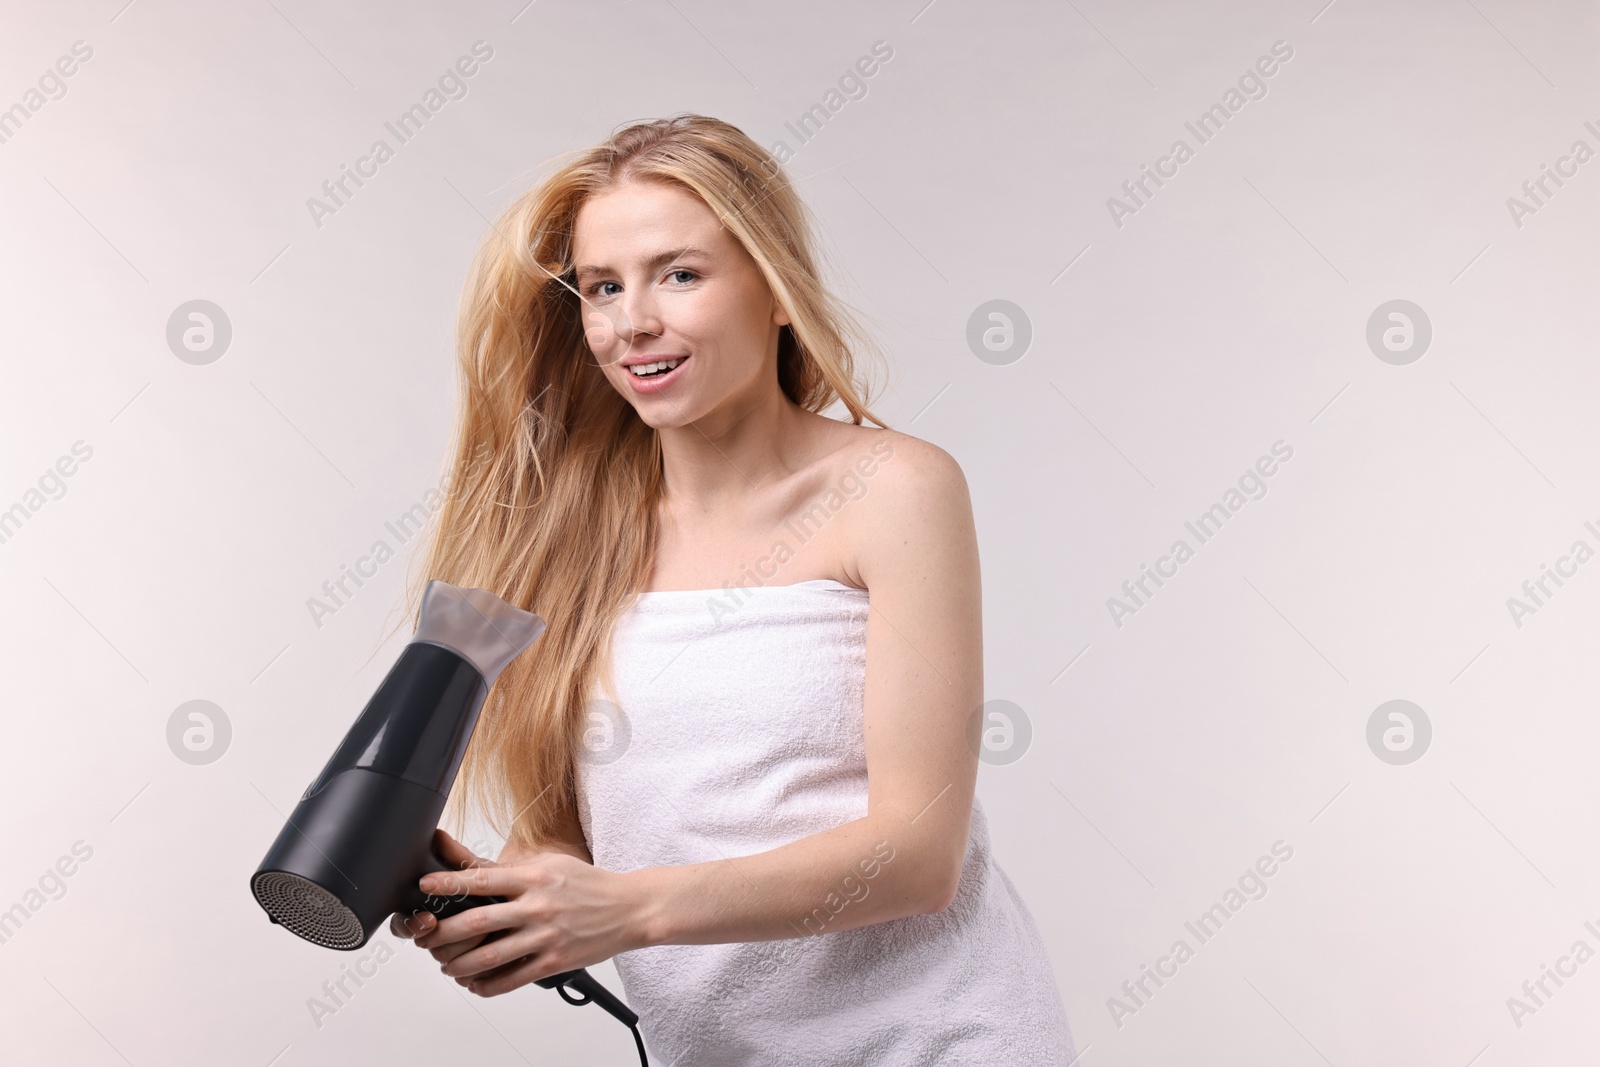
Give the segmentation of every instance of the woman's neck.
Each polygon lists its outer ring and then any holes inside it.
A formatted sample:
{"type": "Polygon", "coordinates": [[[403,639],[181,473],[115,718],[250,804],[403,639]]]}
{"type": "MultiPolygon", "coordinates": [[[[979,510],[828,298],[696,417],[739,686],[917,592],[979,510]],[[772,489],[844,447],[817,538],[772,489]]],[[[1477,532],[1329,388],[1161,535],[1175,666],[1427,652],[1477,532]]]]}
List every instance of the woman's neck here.
{"type": "Polygon", "coordinates": [[[679,514],[710,514],[736,505],[804,467],[815,455],[810,424],[817,416],[794,405],[779,390],[775,390],[754,405],[727,408],[685,425],[658,429],[663,453],[664,484],[662,505],[679,514]]]}

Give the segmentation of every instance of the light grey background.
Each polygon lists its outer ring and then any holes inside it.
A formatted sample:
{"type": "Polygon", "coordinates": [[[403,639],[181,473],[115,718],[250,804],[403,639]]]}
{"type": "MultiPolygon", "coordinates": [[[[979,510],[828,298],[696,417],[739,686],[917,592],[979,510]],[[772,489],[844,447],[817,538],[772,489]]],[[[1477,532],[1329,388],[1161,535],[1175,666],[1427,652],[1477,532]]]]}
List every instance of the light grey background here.
{"type": "Polygon", "coordinates": [[[248,892],[248,875],[405,640],[385,644],[412,549],[384,528],[438,482],[453,408],[452,319],[468,259],[487,223],[552,155],[598,142],[621,122],[698,110],[796,150],[791,166],[843,271],[835,281],[879,333],[895,363],[880,413],[959,459],[972,487],[984,560],[987,697],[1024,708],[1034,735],[1021,760],[985,764],[978,782],[1000,862],[1034,911],[1086,1064],[1569,1064],[1593,1053],[1600,963],[1589,960],[1519,1023],[1506,1002],[1600,924],[1594,688],[1600,563],[1590,561],[1518,626],[1506,602],[1597,525],[1595,248],[1600,160],[1591,160],[1518,226],[1506,202],[1581,139],[1600,150],[1595,5],[1474,0],[1376,2],[733,4],[725,0],[349,5],[115,1],[9,8],[0,40],[0,108],[16,102],[80,39],[94,54],[0,149],[4,380],[0,398],[0,508],[12,508],[78,440],[93,454],[0,548],[7,741],[0,756],[0,909],[11,908],[80,839],[93,854],[0,948],[5,1044],[17,1061],[85,1064],[634,1063],[628,1035],[608,1017],[534,988],[486,1001],[463,993],[407,944],[320,1027],[306,1004],[351,961],[272,928],[248,892]],[[337,214],[314,223],[306,203],[480,39],[495,55],[337,214]],[[1279,440],[1294,456],[1120,628],[1106,601],[1151,564],[1279,440]],[[1422,307],[1434,334],[1421,360],[1392,366],[1367,347],[1368,316],[1396,298],[1422,307]],[[220,360],[194,366],[168,349],[168,316],[196,298],[223,308],[233,336],[220,360]],[[1368,718],[1389,699],[1414,701],[1433,726],[1422,758],[1394,766],[1367,747],[1368,718]],[[997,298],[1021,307],[1034,334],[1023,358],[997,366],[967,347],[969,316],[997,298]],[[221,759],[191,765],[168,749],[168,719],[188,700],[214,701],[233,731],[221,759]],[[1294,53],[1208,144],[1185,129],[1280,40],[1294,53]],[[787,129],[881,39],[894,55],[803,147],[787,129]],[[1279,840],[1294,853],[1205,945],[1186,929],[1279,840]],[[382,538],[400,552],[336,615],[313,624],[306,600],[382,538]],[[1181,137],[1196,154],[1120,227],[1106,202],[1181,137]],[[1195,955],[1119,1025],[1108,1002],[1182,938],[1195,955]]]}

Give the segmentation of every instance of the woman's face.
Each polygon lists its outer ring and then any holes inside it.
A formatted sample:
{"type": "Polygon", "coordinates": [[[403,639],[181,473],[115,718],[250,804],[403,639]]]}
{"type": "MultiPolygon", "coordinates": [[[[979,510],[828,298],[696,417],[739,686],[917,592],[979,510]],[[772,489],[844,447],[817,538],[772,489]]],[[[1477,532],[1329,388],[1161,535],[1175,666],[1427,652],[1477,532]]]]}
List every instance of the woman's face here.
{"type": "Polygon", "coordinates": [[[777,389],[776,356],[779,328],[789,322],[752,258],[699,197],[660,182],[631,181],[589,198],[580,209],[574,223],[574,254],[586,339],[609,381],[651,427],[685,426],[724,406],[757,402],[766,389],[777,389]],[[677,366],[651,377],[638,377],[630,367],[677,360],[677,366]]]}

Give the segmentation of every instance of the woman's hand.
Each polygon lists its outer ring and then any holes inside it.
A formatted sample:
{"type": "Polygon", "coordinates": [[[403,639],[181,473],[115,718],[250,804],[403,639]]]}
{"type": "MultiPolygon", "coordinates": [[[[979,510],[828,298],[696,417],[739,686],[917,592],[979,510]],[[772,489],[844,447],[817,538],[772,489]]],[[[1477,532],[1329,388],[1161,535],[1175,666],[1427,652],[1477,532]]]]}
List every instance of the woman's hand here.
{"type": "Polygon", "coordinates": [[[409,920],[397,913],[391,921],[391,932],[429,950],[447,975],[480,996],[496,996],[542,978],[607,960],[619,952],[645,946],[645,911],[647,900],[633,874],[606,871],[562,852],[538,852],[500,863],[477,856],[442,829],[436,831],[436,846],[443,861],[464,870],[429,874],[420,883],[422,891],[441,896],[505,896],[506,903],[477,907],[441,921],[425,910],[409,920]]]}

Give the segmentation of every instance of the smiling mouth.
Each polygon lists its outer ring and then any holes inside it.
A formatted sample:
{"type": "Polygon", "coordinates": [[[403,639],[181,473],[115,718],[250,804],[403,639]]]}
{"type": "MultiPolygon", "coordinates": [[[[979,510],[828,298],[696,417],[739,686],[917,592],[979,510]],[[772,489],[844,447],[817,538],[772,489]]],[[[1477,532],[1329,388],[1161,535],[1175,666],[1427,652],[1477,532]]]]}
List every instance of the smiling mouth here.
{"type": "Polygon", "coordinates": [[[628,372],[637,378],[644,380],[663,376],[675,369],[690,357],[686,356],[651,363],[632,365],[627,368],[628,372]]]}

